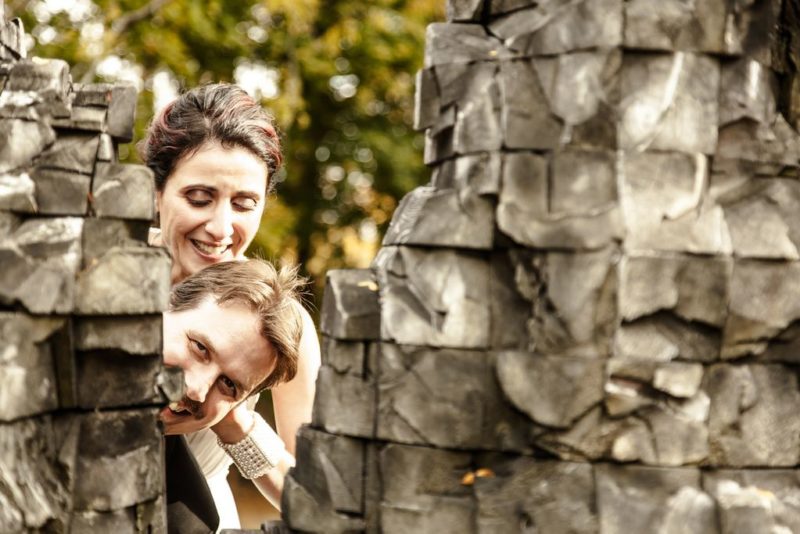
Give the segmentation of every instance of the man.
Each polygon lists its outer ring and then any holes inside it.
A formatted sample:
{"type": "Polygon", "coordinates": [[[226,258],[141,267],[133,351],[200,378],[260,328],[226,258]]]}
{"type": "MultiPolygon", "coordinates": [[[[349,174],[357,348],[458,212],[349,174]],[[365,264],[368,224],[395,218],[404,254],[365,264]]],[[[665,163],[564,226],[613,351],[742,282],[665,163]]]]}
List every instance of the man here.
{"type": "MultiPolygon", "coordinates": [[[[246,401],[260,391],[292,379],[297,369],[298,348],[302,332],[302,318],[297,297],[298,278],[293,270],[276,271],[269,263],[257,260],[218,263],[198,272],[174,287],[171,294],[169,311],[164,314],[164,364],[183,369],[185,385],[184,398],[161,410],[160,417],[166,435],[187,434],[203,475],[208,481],[223,527],[236,526],[238,518],[225,477],[231,462],[236,463],[245,478],[250,478],[268,499],[279,502],[284,475],[295,462],[278,437],[259,415],[247,408],[246,401]]],[[[170,516],[170,531],[191,532],[204,529],[176,527],[174,523],[190,524],[197,519],[210,530],[216,529],[213,515],[208,514],[209,503],[199,484],[191,475],[191,459],[182,440],[167,439],[168,512],[170,516]]]]}

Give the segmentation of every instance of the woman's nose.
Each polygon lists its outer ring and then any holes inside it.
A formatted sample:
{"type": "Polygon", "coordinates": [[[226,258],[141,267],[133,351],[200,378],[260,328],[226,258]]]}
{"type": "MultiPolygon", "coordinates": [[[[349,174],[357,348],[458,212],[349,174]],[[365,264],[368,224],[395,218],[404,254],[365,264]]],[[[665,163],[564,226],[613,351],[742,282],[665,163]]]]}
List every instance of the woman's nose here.
{"type": "Polygon", "coordinates": [[[222,241],[233,234],[233,215],[231,206],[225,202],[220,202],[217,206],[212,215],[205,225],[205,229],[216,241],[222,241]]]}

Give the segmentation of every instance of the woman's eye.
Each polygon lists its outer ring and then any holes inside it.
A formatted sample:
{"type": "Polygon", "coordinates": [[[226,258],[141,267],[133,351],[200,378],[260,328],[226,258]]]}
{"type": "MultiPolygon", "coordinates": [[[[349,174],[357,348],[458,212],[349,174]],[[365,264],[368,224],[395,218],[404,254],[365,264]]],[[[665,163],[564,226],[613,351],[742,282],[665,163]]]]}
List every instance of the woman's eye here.
{"type": "Polygon", "coordinates": [[[236,208],[242,211],[251,211],[257,208],[257,201],[252,198],[246,197],[244,198],[235,199],[233,203],[236,208]]]}
{"type": "Polygon", "coordinates": [[[236,396],[236,386],[234,382],[228,377],[223,375],[219,377],[219,383],[222,390],[224,394],[228,395],[235,398],[236,396]]]}
{"type": "Polygon", "coordinates": [[[189,190],[185,195],[186,200],[193,206],[200,207],[206,206],[210,204],[212,199],[210,193],[206,191],[202,190],[189,190]]]}

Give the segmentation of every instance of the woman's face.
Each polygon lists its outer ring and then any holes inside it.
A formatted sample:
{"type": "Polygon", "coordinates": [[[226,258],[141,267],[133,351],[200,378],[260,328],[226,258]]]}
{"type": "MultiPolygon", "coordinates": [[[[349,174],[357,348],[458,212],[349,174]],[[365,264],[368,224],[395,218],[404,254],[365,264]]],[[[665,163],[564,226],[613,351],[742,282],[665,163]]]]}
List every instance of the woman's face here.
{"type": "Polygon", "coordinates": [[[209,143],[200,147],[198,151],[180,160],[166,181],[163,191],[157,192],[157,207],[160,215],[161,243],[169,249],[173,258],[172,279],[173,284],[211,264],[241,258],[257,232],[264,207],[268,176],[265,164],[249,151],[240,147],[225,148],[216,143],[209,143]]]}

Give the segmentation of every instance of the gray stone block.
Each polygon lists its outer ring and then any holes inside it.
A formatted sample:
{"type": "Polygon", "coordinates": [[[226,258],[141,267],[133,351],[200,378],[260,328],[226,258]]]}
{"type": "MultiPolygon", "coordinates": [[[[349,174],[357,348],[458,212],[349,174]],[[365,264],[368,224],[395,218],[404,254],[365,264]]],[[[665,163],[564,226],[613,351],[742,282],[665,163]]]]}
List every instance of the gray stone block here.
{"type": "Polygon", "coordinates": [[[136,533],[135,511],[129,508],[108,512],[83,511],[72,513],[69,532],[76,534],[91,534],[99,532],[113,532],[116,534],[136,533]]]}
{"type": "Polygon", "coordinates": [[[624,256],[619,263],[619,297],[620,315],[626,322],[662,311],[669,311],[685,321],[698,321],[706,325],[721,328],[726,322],[730,288],[736,286],[732,280],[733,262],[727,258],[688,256],[665,254],[645,254],[624,256]]]}
{"type": "Polygon", "coordinates": [[[28,172],[22,171],[17,173],[4,173],[0,174],[0,210],[9,210],[24,213],[35,213],[38,208],[36,201],[36,187],[28,172]]]}
{"type": "Polygon", "coordinates": [[[734,255],[739,258],[750,258],[796,260],[800,259],[800,221],[795,215],[800,207],[800,186],[795,179],[780,179],[758,178],[752,179],[748,177],[716,174],[712,183],[712,188],[719,190],[720,201],[730,233],[734,255]]]}
{"type": "Polygon", "coordinates": [[[703,485],[707,492],[715,498],[721,527],[720,532],[726,534],[743,534],[762,531],[785,532],[800,532],[800,508],[798,504],[800,496],[800,482],[797,469],[781,469],[759,470],[722,470],[703,473],[703,485]]]}
{"type": "Polygon", "coordinates": [[[39,418],[27,418],[11,424],[0,423],[0,470],[4,475],[4,487],[0,494],[0,528],[5,532],[21,532],[40,531],[49,527],[57,531],[66,531],[68,523],[68,510],[72,502],[70,482],[64,475],[64,469],[68,468],[70,441],[77,439],[77,434],[64,432],[54,426],[50,415],[39,418]]]}
{"type": "Polygon", "coordinates": [[[162,342],[162,319],[161,315],[138,317],[85,317],[77,318],[74,324],[75,349],[84,351],[118,349],[130,354],[141,355],[157,354],[161,352],[162,342]]]}
{"type": "Polygon", "coordinates": [[[436,75],[432,69],[422,69],[417,72],[415,85],[414,128],[420,130],[430,127],[435,123],[439,115],[441,107],[438,95],[438,89],[436,81],[436,75]]]}
{"type": "Polygon", "coordinates": [[[624,154],[623,195],[625,199],[622,203],[626,230],[626,247],[630,250],[658,250],[704,254],[730,255],[732,251],[731,237],[722,207],[706,194],[709,182],[707,158],[701,154],[643,152],[624,154]]]}
{"type": "Polygon", "coordinates": [[[541,425],[558,428],[569,428],[576,419],[593,407],[600,404],[603,398],[603,390],[605,366],[603,361],[580,358],[551,357],[525,352],[508,351],[500,354],[497,361],[497,375],[502,391],[515,407],[529,416],[532,420],[541,425]]]}
{"type": "Polygon", "coordinates": [[[593,534],[598,532],[598,520],[596,510],[593,470],[590,464],[544,461],[528,457],[509,457],[496,462],[490,462],[492,476],[477,477],[475,481],[475,496],[478,504],[477,527],[478,534],[493,534],[503,532],[520,532],[526,527],[550,534],[593,534]]]}
{"type": "Polygon", "coordinates": [[[469,454],[426,448],[413,447],[389,444],[380,453],[380,472],[383,483],[383,498],[381,502],[381,532],[388,534],[415,532],[448,532],[473,533],[476,508],[469,487],[461,484],[461,480],[471,469],[469,454]]]}
{"type": "Polygon", "coordinates": [[[760,123],[745,119],[727,124],[719,128],[719,139],[716,151],[715,158],[723,160],[742,160],[750,162],[767,163],[797,168],[800,158],[800,137],[781,114],[777,114],[774,121],[770,123],[760,123]]]}
{"type": "Polygon", "coordinates": [[[622,237],[623,230],[620,210],[617,201],[613,153],[574,150],[556,158],[550,171],[545,157],[530,153],[506,154],[503,172],[503,184],[497,207],[497,227],[517,243],[533,247],[551,247],[575,249],[598,249],[622,237]]]}
{"type": "Polygon", "coordinates": [[[49,219],[29,219],[17,228],[10,238],[0,245],[0,262],[4,267],[4,275],[0,280],[0,302],[7,304],[19,302],[29,311],[36,314],[69,313],[73,310],[74,288],[74,280],[80,266],[80,238],[83,220],[79,218],[53,218],[49,219]]]}
{"type": "Polygon", "coordinates": [[[517,9],[534,6],[539,3],[535,0],[490,0],[488,8],[489,13],[493,16],[517,10],[517,9]]]}
{"type": "Polygon", "coordinates": [[[144,165],[119,164],[98,162],[96,166],[94,178],[92,185],[92,206],[95,213],[101,217],[128,219],[138,219],[150,221],[155,217],[155,183],[152,171],[144,165]]]}
{"type": "Polygon", "coordinates": [[[600,532],[607,534],[625,534],[633,532],[654,532],[677,534],[682,532],[715,533],[717,528],[714,501],[709,495],[703,492],[700,486],[700,471],[696,469],[670,469],[628,466],[598,465],[595,469],[595,475],[600,523],[600,532]]]}
{"type": "Polygon", "coordinates": [[[105,133],[100,135],[98,150],[96,157],[97,161],[116,163],[117,161],[117,152],[115,144],[112,137],[108,134],[105,133]]]}
{"type": "Polygon", "coordinates": [[[283,517],[289,527],[303,532],[339,534],[360,532],[364,530],[364,519],[339,513],[333,509],[329,502],[320,502],[307,490],[295,480],[291,471],[285,479],[282,495],[281,508],[283,512],[283,517]]]}
{"type": "Polygon", "coordinates": [[[469,64],[459,63],[444,63],[436,66],[434,70],[436,83],[439,89],[439,103],[442,108],[455,103],[462,109],[477,101],[490,90],[498,73],[498,66],[496,62],[478,62],[469,64]]]}
{"type": "Polygon", "coordinates": [[[0,353],[4,356],[0,362],[0,421],[9,422],[20,418],[53,411],[58,408],[58,392],[52,351],[47,340],[66,325],[63,318],[39,318],[12,312],[0,312],[0,353]]]}
{"type": "Polygon", "coordinates": [[[74,106],[90,108],[101,108],[108,110],[107,121],[107,130],[110,135],[119,141],[128,142],[133,139],[133,127],[137,97],[138,93],[134,85],[123,83],[113,84],[76,84],[74,88],[75,92],[74,106]]]}
{"type": "Polygon", "coordinates": [[[104,108],[88,106],[73,106],[69,117],[58,118],[52,120],[52,125],[56,128],[63,130],[76,130],[86,132],[100,133],[108,131],[107,122],[107,115],[108,111],[104,108]]]}
{"type": "Polygon", "coordinates": [[[546,149],[553,149],[559,146],[563,126],[560,120],[551,113],[550,105],[533,64],[529,59],[501,62],[499,81],[502,101],[501,120],[504,145],[509,148],[546,149]]]}
{"type": "Polygon", "coordinates": [[[82,240],[83,256],[83,267],[92,266],[107,252],[114,247],[133,248],[146,244],[150,225],[149,221],[144,221],[96,218],[91,217],[84,220],[82,240]]]}
{"type": "Polygon", "coordinates": [[[796,466],[800,458],[800,422],[796,415],[800,406],[800,394],[797,376],[790,368],[780,365],[715,365],[707,370],[703,387],[711,401],[709,417],[710,464],[719,467],[765,467],[796,466]]]}
{"type": "Polygon", "coordinates": [[[9,61],[24,59],[26,56],[27,49],[24,43],[25,39],[25,32],[20,18],[14,18],[9,21],[0,23],[0,53],[0,60],[9,61]]]}
{"type": "Polygon", "coordinates": [[[445,63],[471,63],[477,61],[484,61],[501,59],[510,55],[509,51],[505,50],[500,41],[487,33],[483,26],[476,24],[462,24],[432,23],[427,28],[425,43],[425,67],[430,67],[445,63]]]}
{"type": "Polygon", "coordinates": [[[95,164],[99,143],[99,136],[79,133],[61,133],[50,148],[42,154],[36,161],[37,167],[47,169],[54,169],[90,175],[94,172],[95,164]]]}
{"type": "Polygon", "coordinates": [[[800,317],[800,307],[795,296],[800,289],[800,262],[775,262],[748,260],[742,260],[735,263],[731,280],[728,317],[724,327],[722,354],[723,358],[733,358],[751,354],[758,354],[764,351],[772,338],[777,336],[800,317]]]}
{"type": "Polygon", "coordinates": [[[327,271],[326,284],[322,309],[321,329],[323,333],[336,339],[351,340],[377,340],[380,335],[380,311],[378,287],[373,272],[369,269],[349,269],[327,271]]]}
{"type": "Polygon", "coordinates": [[[672,150],[690,153],[714,154],[717,147],[718,97],[720,77],[720,69],[718,60],[705,56],[686,53],[666,54],[645,54],[627,53],[624,57],[620,77],[621,98],[619,113],[619,147],[627,151],[660,150],[672,150]]]}
{"type": "Polygon", "coordinates": [[[446,6],[446,16],[448,21],[475,21],[479,20],[485,4],[485,0],[448,0],[446,6]]]}
{"type": "Polygon", "coordinates": [[[529,450],[527,439],[531,423],[504,401],[503,392],[494,375],[495,356],[491,353],[447,349],[433,350],[423,347],[398,346],[384,343],[380,348],[377,437],[389,441],[449,448],[465,448],[491,450],[529,450]]]}
{"type": "Polygon", "coordinates": [[[710,0],[691,4],[687,4],[678,0],[668,0],[654,4],[645,0],[633,0],[625,3],[625,46],[631,48],[673,51],[711,52],[722,53],[727,49],[725,39],[726,33],[726,25],[729,15],[729,4],[724,0],[710,0]]]}
{"type": "Polygon", "coordinates": [[[42,214],[55,215],[82,215],[86,214],[89,199],[91,176],[58,170],[52,170],[36,168],[31,176],[35,186],[37,212],[42,214]]]}
{"type": "MultiPolygon", "coordinates": [[[[599,0],[569,3],[554,1],[532,3],[513,0],[502,4],[524,5],[533,4],[528,8],[519,10],[498,18],[490,23],[489,28],[492,34],[501,38],[508,48],[528,56],[558,54],[571,51],[595,48],[613,48],[622,43],[623,31],[623,0],[599,0]]],[[[492,5],[492,11],[499,12],[509,8],[492,5]]]]}
{"type": "Polygon", "coordinates": [[[75,311],[82,315],[122,315],[155,313],[166,310],[168,301],[171,260],[165,251],[153,248],[112,248],[94,264],[81,272],[76,281],[75,311]]]}
{"type": "Polygon", "coordinates": [[[384,248],[375,260],[382,302],[381,309],[381,339],[394,340],[399,344],[426,345],[435,347],[486,348],[489,343],[489,261],[473,254],[446,250],[431,251],[401,246],[384,248]]]}
{"type": "Polygon", "coordinates": [[[339,373],[345,373],[363,378],[368,376],[376,371],[376,369],[370,369],[370,364],[374,357],[368,355],[368,351],[375,352],[376,345],[360,342],[341,341],[323,334],[321,344],[322,364],[330,367],[335,371],[339,373]]]}
{"type": "Polygon", "coordinates": [[[163,449],[161,432],[157,423],[157,409],[89,413],[80,417],[80,430],[75,467],[77,475],[74,480],[74,505],[77,510],[113,511],[157,498],[163,491],[163,449]]]}
{"type": "Polygon", "coordinates": [[[604,417],[602,407],[597,407],[591,409],[575,421],[571,428],[564,430],[549,430],[543,429],[533,437],[532,442],[537,448],[548,452],[561,460],[582,462],[599,460],[610,457],[610,452],[615,438],[623,427],[625,423],[604,417]]]}
{"type": "MultiPolygon", "coordinates": [[[[490,345],[492,349],[516,349],[527,350],[533,346],[528,325],[532,318],[533,310],[530,293],[525,293],[528,298],[522,295],[525,290],[520,290],[517,284],[517,267],[510,257],[514,252],[498,251],[492,254],[490,277],[490,345]]],[[[520,269],[519,274],[524,277],[524,270],[520,269]]]]}
{"type": "Polygon", "coordinates": [[[468,190],[437,190],[431,186],[423,186],[415,189],[403,198],[393,216],[391,224],[383,240],[383,245],[416,245],[449,247],[467,249],[491,249],[493,241],[494,219],[494,203],[489,199],[472,193],[468,190]]]}
{"type": "Polygon", "coordinates": [[[75,357],[76,365],[77,401],[78,406],[85,409],[129,407],[156,404],[161,400],[157,387],[157,380],[162,364],[160,355],[146,356],[139,355],[133,356],[119,351],[89,351],[77,353],[75,357]]]}
{"type": "Polygon", "coordinates": [[[456,154],[465,154],[499,150],[503,145],[504,134],[501,114],[502,100],[500,86],[493,78],[484,91],[464,104],[457,106],[456,120],[453,132],[453,149],[456,154]]]}
{"type": "Polygon", "coordinates": [[[764,124],[771,124],[775,121],[776,108],[777,82],[775,74],[761,64],[749,58],[742,58],[737,60],[722,62],[721,69],[719,115],[719,125],[723,126],[746,118],[764,124]]]}
{"type": "Polygon", "coordinates": [[[304,468],[293,472],[295,480],[320,501],[330,503],[333,509],[339,512],[363,515],[364,506],[365,442],[322,432],[303,426],[298,432],[296,460],[304,468]]]}
{"type": "Polygon", "coordinates": [[[50,145],[55,141],[55,132],[45,123],[14,119],[0,119],[0,174],[26,167],[50,145]]]}
{"type": "Polygon", "coordinates": [[[527,329],[530,342],[538,354],[596,358],[608,356],[610,350],[613,331],[617,321],[617,276],[614,265],[618,253],[614,248],[578,254],[554,252],[541,254],[512,250],[511,259],[514,266],[514,282],[520,295],[531,303],[531,311],[527,329]]]}
{"type": "Polygon", "coordinates": [[[697,322],[684,320],[669,313],[658,313],[654,315],[619,325],[614,340],[614,355],[626,358],[636,358],[663,361],[675,359],[704,362],[716,361],[720,357],[721,337],[722,333],[719,329],[703,325],[697,322]]]}
{"type": "Polygon", "coordinates": [[[366,380],[359,376],[347,373],[342,373],[329,366],[323,365],[319,370],[316,385],[316,390],[312,420],[313,426],[324,429],[328,432],[359,437],[373,437],[374,433],[376,406],[376,387],[373,379],[366,380]]]}
{"type": "Polygon", "coordinates": [[[37,58],[34,60],[24,60],[14,63],[10,69],[4,90],[17,91],[27,91],[41,93],[61,102],[67,102],[70,89],[70,81],[69,66],[64,60],[37,58]]]}
{"type": "Polygon", "coordinates": [[[437,190],[455,189],[464,194],[495,195],[499,194],[502,168],[502,156],[498,153],[468,155],[445,161],[434,168],[431,183],[437,190]]]}

